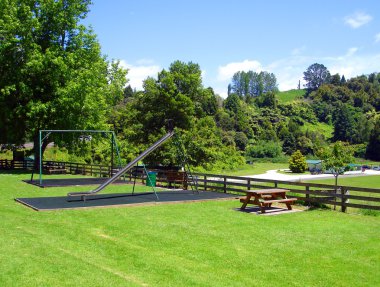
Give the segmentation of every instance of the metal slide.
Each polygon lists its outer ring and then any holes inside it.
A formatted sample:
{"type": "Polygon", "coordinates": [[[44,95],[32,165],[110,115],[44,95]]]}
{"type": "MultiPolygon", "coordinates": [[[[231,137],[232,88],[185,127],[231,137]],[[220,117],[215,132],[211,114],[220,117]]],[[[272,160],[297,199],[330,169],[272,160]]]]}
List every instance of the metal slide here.
{"type": "Polygon", "coordinates": [[[81,196],[83,201],[85,198],[87,196],[93,195],[99,192],[115,181],[134,166],[137,163],[148,155],[160,146],[175,134],[172,126],[169,126],[169,130],[168,133],[155,143],[128,164],[105,182],[95,189],[91,191],[85,192],[76,192],[68,193],[67,196],[81,196]]]}

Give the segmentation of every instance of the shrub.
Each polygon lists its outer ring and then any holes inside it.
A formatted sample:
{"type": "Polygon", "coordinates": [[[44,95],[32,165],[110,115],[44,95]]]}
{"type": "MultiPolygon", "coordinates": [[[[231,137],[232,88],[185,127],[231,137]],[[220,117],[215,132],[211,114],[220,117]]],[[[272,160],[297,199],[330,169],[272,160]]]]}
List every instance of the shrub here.
{"type": "Polygon", "coordinates": [[[302,153],[298,150],[292,154],[290,159],[289,160],[289,169],[294,173],[301,173],[305,172],[308,167],[307,163],[306,162],[306,157],[302,155],[302,153]]]}
{"type": "Polygon", "coordinates": [[[269,141],[258,141],[255,145],[251,145],[247,147],[246,151],[246,155],[247,157],[256,158],[272,158],[279,157],[281,154],[282,150],[281,146],[279,142],[269,141]]]}

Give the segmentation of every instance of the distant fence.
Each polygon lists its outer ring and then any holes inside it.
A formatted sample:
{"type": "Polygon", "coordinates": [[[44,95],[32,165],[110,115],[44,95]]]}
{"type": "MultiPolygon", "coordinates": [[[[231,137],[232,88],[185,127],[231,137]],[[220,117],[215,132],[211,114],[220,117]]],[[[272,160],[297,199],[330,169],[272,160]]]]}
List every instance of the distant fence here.
{"type": "MultiPolygon", "coordinates": [[[[376,210],[380,210],[380,189],[366,188],[347,186],[337,186],[325,184],[286,181],[263,179],[247,177],[221,175],[197,173],[193,173],[193,176],[197,178],[197,185],[200,190],[210,190],[219,192],[243,194],[245,190],[272,188],[282,188],[290,190],[291,196],[308,204],[322,204],[341,207],[341,211],[345,212],[348,207],[355,208],[376,210]]],[[[116,173],[118,170],[109,166],[82,163],[62,162],[44,161],[43,164],[44,171],[48,170],[49,166],[65,168],[67,173],[89,175],[99,177],[108,177],[116,173]]],[[[24,161],[0,160],[0,170],[3,169],[33,169],[33,161],[24,161]]],[[[146,176],[141,168],[125,174],[125,177],[131,180],[135,178],[143,182],[146,180],[146,176]]]]}
{"type": "Polygon", "coordinates": [[[235,176],[231,176],[210,174],[195,173],[192,175],[197,176],[198,187],[202,190],[210,190],[228,193],[244,193],[245,190],[272,188],[282,188],[290,190],[291,196],[310,204],[315,203],[335,206],[339,206],[344,213],[348,207],[364,209],[380,210],[380,189],[354,187],[350,186],[339,186],[324,184],[298,182],[274,180],[235,176]]]}
{"type": "MultiPolygon", "coordinates": [[[[113,174],[117,172],[116,168],[111,169],[111,166],[107,166],[103,165],[82,163],[65,162],[47,161],[43,161],[42,164],[43,173],[50,173],[48,174],[59,173],[63,170],[67,173],[72,174],[80,174],[93,176],[98,177],[108,177],[113,174]]],[[[0,160],[0,170],[10,170],[8,169],[16,170],[32,170],[34,166],[34,161],[30,160],[19,161],[13,160],[0,160]]]]}

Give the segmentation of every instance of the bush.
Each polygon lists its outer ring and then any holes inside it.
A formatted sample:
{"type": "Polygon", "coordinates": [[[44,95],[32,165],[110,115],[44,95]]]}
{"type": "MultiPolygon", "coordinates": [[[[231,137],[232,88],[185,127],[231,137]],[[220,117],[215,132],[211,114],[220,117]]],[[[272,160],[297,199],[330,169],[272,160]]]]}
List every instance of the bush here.
{"type": "Polygon", "coordinates": [[[269,141],[258,141],[255,145],[251,145],[247,147],[246,151],[246,155],[247,157],[256,158],[273,158],[281,156],[282,148],[279,142],[269,141]]]}
{"type": "Polygon", "coordinates": [[[308,167],[307,163],[306,162],[306,157],[302,155],[302,153],[298,150],[292,154],[290,159],[289,160],[289,169],[294,173],[301,173],[305,172],[308,167]]]}

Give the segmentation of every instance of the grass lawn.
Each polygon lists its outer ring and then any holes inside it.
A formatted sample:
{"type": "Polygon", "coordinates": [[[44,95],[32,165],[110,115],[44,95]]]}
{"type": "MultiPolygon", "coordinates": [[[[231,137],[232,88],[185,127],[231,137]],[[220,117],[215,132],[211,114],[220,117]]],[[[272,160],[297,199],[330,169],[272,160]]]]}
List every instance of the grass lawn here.
{"type": "Polygon", "coordinates": [[[240,176],[244,176],[260,174],[264,173],[268,170],[274,170],[290,168],[288,163],[283,163],[261,162],[254,162],[252,165],[246,164],[235,170],[216,170],[208,172],[205,173],[208,173],[222,175],[240,176]]]}
{"type": "MultiPolygon", "coordinates": [[[[17,197],[31,197],[64,195],[70,191],[88,190],[88,187],[50,188],[40,189],[20,181],[30,176],[26,174],[11,174],[2,172],[0,176],[1,181],[0,192],[0,222],[1,244],[0,286],[380,286],[380,218],[322,210],[293,213],[276,216],[258,216],[235,211],[240,204],[236,201],[227,201],[114,208],[37,212],[16,203],[13,199],[17,197]]],[[[111,186],[107,192],[122,192],[129,188],[124,186],[111,186]]]]}
{"type": "MultiPolygon", "coordinates": [[[[338,179],[338,185],[353,186],[357,187],[374,188],[380,188],[380,176],[378,175],[370,175],[372,176],[367,176],[347,177],[343,177],[339,176],[338,179]]],[[[325,184],[330,184],[334,185],[335,183],[335,178],[327,178],[329,179],[309,180],[304,181],[307,182],[318,183],[325,184]]]]}

